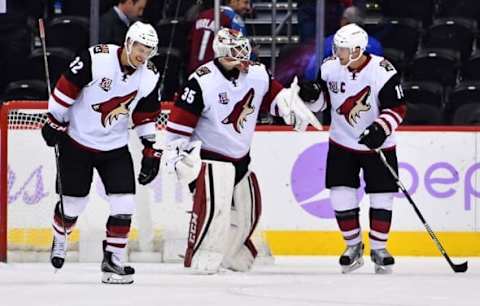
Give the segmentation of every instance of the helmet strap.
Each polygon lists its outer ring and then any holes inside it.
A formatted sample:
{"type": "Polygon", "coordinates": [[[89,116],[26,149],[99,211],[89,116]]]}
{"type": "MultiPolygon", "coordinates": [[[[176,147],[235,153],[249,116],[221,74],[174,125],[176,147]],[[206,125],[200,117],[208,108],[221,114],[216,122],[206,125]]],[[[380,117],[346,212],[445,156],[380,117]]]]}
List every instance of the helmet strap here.
{"type": "Polygon", "coordinates": [[[126,52],[128,65],[134,69],[136,69],[138,68],[134,65],[133,64],[130,59],[130,55],[132,51],[133,45],[133,40],[132,42],[129,38],[125,43],[125,50],[126,52]]]}
{"type": "Polygon", "coordinates": [[[357,47],[350,49],[349,61],[348,62],[345,66],[346,66],[348,70],[348,68],[352,63],[360,59],[364,52],[364,50],[360,49],[360,51],[359,55],[355,58],[352,57],[352,56],[355,51],[357,47]]]}

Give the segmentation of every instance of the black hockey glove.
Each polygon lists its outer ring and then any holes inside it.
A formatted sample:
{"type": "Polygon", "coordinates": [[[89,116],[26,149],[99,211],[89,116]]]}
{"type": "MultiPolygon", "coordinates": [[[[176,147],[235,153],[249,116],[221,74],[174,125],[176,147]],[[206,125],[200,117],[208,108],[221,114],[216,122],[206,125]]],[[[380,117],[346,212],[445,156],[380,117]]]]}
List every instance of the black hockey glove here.
{"type": "Polygon", "coordinates": [[[67,123],[62,123],[58,121],[49,113],[47,113],[48,118],[41,131],[43,137],[47,145],[48,146],[52,147],[62,142],[66,139],[67,123]]]}
{"type": "Polygon", "coordinates": [[[387,136],[383,128],[377,122],[373,122],[360,136],[359,142],[357,143],[366,145],[368,148],[374,150],[380,147],[384,142],[387,137],[387,136]]]}
{"type": "Polygon", "coordinates": [[[162,154],[162,151],[153,148],[153,142],[143,139],[142,141],[144,148],[142,152],[143,156],[141,163],[141,169],[138,178],[138,182],[143,185],[147,184],[154,180],[158,173],[162,154]]]}
{"type": "Polygon", "coordinates": [[[319,84],[316,82],[312,81],[308,81],[306,82],[301,82],[299,85],[300,89],[298,94],[302,101],[306,103],[313,103],[318,100],[319,97],[321,92],[321,88],[319,84]]]}

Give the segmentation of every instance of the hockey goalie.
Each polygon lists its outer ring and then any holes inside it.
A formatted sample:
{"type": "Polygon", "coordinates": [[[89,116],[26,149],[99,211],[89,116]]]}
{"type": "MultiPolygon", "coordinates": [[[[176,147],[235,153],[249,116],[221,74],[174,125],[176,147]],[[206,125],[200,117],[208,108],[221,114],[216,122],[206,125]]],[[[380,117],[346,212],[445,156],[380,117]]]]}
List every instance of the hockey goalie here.
{"type": "Polygon", "coordinates": [[[288,124],[294,125],[296,130],[303,131],[310,124],[321,130],[321,125],[304,103],[317,98],[319,93],[314,91],[300,98],[298,94],[299,86],[295,80],[289,88],[285,88],[279,83],[271,78],[264,64],[250,62],[251,47],[248,39],[239,32],[225,28],[218,31],[213,44],[215,59],[201,66],[190,75],[181,95],[174,105],[167,124],[165,152],[167,168],[176,173],[178,179],[188,184],[193,194],[193,206],[184,265],[198,273],[213,274],[223,268],[235,271],[249,271],[258,252],[250,238],[259,220],[262,208],[259,184],[255,173],[249,169],[250,159],[250,148],[259,112],[266,111],[275,116],[282,116],[288,124]]]}

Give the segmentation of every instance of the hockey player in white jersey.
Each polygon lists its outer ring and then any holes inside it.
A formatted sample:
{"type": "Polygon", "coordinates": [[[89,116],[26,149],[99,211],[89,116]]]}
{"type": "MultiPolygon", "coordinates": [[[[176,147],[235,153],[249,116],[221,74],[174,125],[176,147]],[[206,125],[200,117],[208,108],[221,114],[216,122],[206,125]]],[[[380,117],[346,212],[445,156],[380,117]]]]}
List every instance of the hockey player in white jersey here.
{"type": "Polygon", "coordinates": [[[101,267],[103,283],[132,283],[134,271],[132,267],[124,265],[125,255],[131,221],[135,208],[134,198],[135,188],[135,179],[132,159],[127,146],[128,140],[130,118],[144,146],[140,173],[137,180],[141,184],[147,184],[153,180],[158,172],[161,153],[153,147],[155,140],[155,122],[160,110],[157,86],[159,76],[157,70],[149,60],[156,53],[158,38],[152,25],[136,22],[129,29],[126,35],[124,46],[108,45],[97,45],[90,48],[72,61],[68,69],[59,79],[49,99],[48,106],[48,120],[42,129],[42,134],[48,146],[59,145],[60,174],[64,209],[63,216],[58,202],[55,208],[53,224],[54,234],[51,253],[51,264],[58,269],[63,266],[67,249],[64,231],[64,226],[68,234],[71,233],[78,217],[86,207],[93,176],[93,168],[97,170],[104,185],[110,207],[110,213],[106,226],[106,238],[103,242],[104,257],[101,267]]]}
{"type": "Polygon", "coordinates": [[[388,60],[365,52],[368,39],[367,33],[356,24],[349,24],[338,30],[334,37],[333,56],[324,60],[316,83],[306,83],[301,85],[300,96],[317,91],[321,97],[314,103],[308,106],[315,111],[323,110],[330,104],[331,114],[330,139],[326,170],[326,185],[330,190],[330,197],[339,227],[347,244],[346,250],[340,258],[340,264],[344,273],[352,271],[363,265],[363,245],[359,220],[359,201],[357,197],[357,190],[360,186],[359,172],[363,169],[363,177],[366,185],[365,190],[370,200],[370,230],[369,235],[371,250],[371,259],[375,264],[375,272],[380,273],[389,273],[395,260],[386,249],[386,245],[392,217],[393,195],[398,189],[391,175],[382,163],[378,155],[374,150],[382,149],[390,165],[398,172],[396,152],[395,130],[403,120],[406,110],[406,106],[398,73],[388,60]]]}
{"type": "Polygon", "coordinates": [[[167,124],[165,158],[169,168],[176,172],[178,179],[190,184],[194,200],[184,265],[199,273],[212,274],[218,272],[221,267],[236,271],[249,271],[258,252],[250,239],[261,213],[261,203],[260,190],[255,173],[249,169],[251,143],[260,109],[268,111],[273,115],[283,116],[288,123],[295,124],[297,130],[304,130],[309,123],[320,129],[320,124],[298,96],[298,87],[295,81],[290,88],[285,88],[271,77],[263,64],[250,62],[251,47],[249,41],[240,32],[226,28],[220,30],[215,36],[213,46],[215,54],[215,59],[201,66],[191,74],[179,100],[174,105],[167,124]]]}

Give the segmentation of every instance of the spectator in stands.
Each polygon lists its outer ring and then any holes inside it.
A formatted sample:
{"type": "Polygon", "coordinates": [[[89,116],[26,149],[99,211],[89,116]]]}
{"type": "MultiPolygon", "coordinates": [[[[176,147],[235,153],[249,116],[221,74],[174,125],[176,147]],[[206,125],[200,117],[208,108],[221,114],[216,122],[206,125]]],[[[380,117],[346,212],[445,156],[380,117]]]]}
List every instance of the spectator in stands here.
{"type": "MultiPolygon", "coordinates": [[[[299,4],[298,11],[298,23],[300,39],[301,42],[309,42],[315,38],[315,34],[317,29],[316,24],[316,10],[317,0],[304,0],[299,4]]],[[[324,29],[325,35],[330,35],[335,33],[339,27],[339,21],[342,15],[344,8],[352,5],[352,0],[325,0],[325,6],[324,29]]]]}
{"type": "Polygon", "coordinates": [[[147,3],[147,0],[119,0],[117,5],[112,8],[100,17],[100,26],[99,39],[100,43],[109,43],[122,46],[123,44],[126,33],[131,23],[132,23],[142,16],[145,7],[147,3]]]}
{"type": "MultiPolygon", "coordinates": [[[[163,19],[176,18],[184,18],[188,19],[191,12],[194,8],[202,6],[200,5],[206,1],[204,0],[149,0],[144,10],[144,14],[142,15],[142,19],[151,24],[156,25],[159,21],[163,19]]],[[[198,15],[198,10],[195,16],[198,15]]]]}
{"type": "MultiPolygon", "coordinates": [[[[353,23],[357,24],[362,26],[363,22],[363,16],[362,12],[357,6],[351,6],[345,9],[340,22],[340,26],[342,27],[348,24],[353,23]]],[[[381,44],[378,40],[373,37],[369,35],[368,40],[368,44],[366,48],[366,52],[379,56],[383,56],[383,48],[381,44]]],[[[314,53],[305,69],[304,78],[306,80],[315,80],[315,67],[316,57],[314,53]]],[[[332,53],[332,48],[333,38],[334,35],[327,36],[324,41],[324,47],[323,58],[331,57],[332,53]]]]}
{"type": "MultiPolygon", "coordinates": [[[[340,22],[340,26],[342,27],[348,24],[353,23],[357,24],[361,26],[363,25],[363,15],[360,9],[354,6],[346,8],[343,14],[340,22]]],[[[368,43],[366,51],[374,55],[383,56],[383,48],[381,44],[378,40],[373,37],[369,35],[368,39],[368,43]]],[[[330,35],[325,39],[324,44],[324,58],[328,57],[332,55],[332,47],[333,39],[334,35],[330,35]]]]}
{"type": "MultiPolygon", "coordinates": [[[[189,57],[188,72],[191,73],[199,66],[213,59],[214,56],[212,46],[214,34],[214,8],[201,11],[192,27],[189,37],[190,48],[189,50],[190,54],[189,57]]],[[[239,31],[247,37],[247,32],[243,18],[250,10],[250,0],[226,0],[224,6],[221,6],[220,21],[220,27],[225,27],[234,29],[239,31]]]]}

